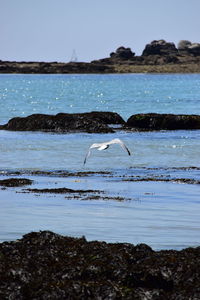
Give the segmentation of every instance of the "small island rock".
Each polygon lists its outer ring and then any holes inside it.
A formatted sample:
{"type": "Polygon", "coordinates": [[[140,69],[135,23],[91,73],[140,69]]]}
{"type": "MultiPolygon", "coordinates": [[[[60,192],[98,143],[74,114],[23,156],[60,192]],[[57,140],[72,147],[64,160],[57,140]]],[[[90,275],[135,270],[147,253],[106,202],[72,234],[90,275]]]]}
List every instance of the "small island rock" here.
{"type": "Polygon", "coordinates": [[[127,121],[127,126],[139,129],[150,130],[167,130],[188,129],[200,129],[200,115],[183,115],[167,114],[147,113],[145,114],[136,114],[131,116],[127,121]]]}
{"type": "Polygon", "coordinates": [[[16,117],[9,120],[7,124],[0,126],[0,130],[25,131],[39,131],[62,132],[82,132],[80,131],[91,133],[110,133],[114,132],[112,128],[107,125],[110,124],[125,124],[124,120],[117,113],[111,112],[92,112],[88,113],[76,113],[72,114],[64,113],[58,113],[57,115],[35,114],[25,117],[16,117]]]}

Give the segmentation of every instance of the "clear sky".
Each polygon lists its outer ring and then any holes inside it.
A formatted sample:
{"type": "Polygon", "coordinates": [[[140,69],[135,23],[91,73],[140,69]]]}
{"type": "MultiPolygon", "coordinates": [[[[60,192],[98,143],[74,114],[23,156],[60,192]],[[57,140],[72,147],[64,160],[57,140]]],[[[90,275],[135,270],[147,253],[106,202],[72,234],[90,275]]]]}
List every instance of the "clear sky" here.
{"type": "Polygon", "coordinates": [[[137,55],[141,55],[145,45],[153,40],[162,39],[177,44],[180,40],[185,39],[195,42],[200,42],[200,0],[84,0],[0,0],[0,60],[33,61],[52,61],[69,62],[74,48],[79,61],[89,61],[107,57],[120,46],[130,47],[137,55]]]}

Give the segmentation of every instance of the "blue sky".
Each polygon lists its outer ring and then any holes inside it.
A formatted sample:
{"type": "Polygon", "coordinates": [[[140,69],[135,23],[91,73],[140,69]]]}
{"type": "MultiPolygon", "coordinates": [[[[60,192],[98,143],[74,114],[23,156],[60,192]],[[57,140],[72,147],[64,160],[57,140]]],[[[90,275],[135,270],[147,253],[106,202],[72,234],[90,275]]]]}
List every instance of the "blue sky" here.
{"type": "Polygon", "coordinates": [[[33,61],[53,61],[68,62],[70,59],[74,48],[79,61],[90,61],[96,59],[107,57],[120,46],[130,47],[137,55],[141,55],[145,45],[153,40],[160,39],[164,39],[177,44],[180,40],[185,39],[195,42],[200,42],[200,0],[120,0],[0,0],[0,9],[1,13],[0,24],[0,60],[33,61]]]}

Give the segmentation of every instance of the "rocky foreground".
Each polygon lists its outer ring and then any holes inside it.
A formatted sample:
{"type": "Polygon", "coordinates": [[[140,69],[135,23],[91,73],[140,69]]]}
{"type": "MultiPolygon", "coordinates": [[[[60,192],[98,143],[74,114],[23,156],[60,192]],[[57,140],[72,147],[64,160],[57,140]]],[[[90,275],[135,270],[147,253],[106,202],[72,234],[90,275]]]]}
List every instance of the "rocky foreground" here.
{"type": "Polygon", "coordinates": [[[110,53],[110,57],[105,58],[93,61],[89,63],[83,62],[71,62],[67,63],[61,62],[20,62],[0,61],[0,73],[16,73],[49,74],[55,74],[60,73],[64,74],[73,73],[145,73],[200,73],[200,43],[191,43],[190,41],[184,40],[180,41],[177,48],[174,43],[163,40],[155,40],[146,45],[141,56],[136,56],[135,54],[130,48],[120,47],[114,52],[110,53]]]}
{"type": "Polygon", "coordinates": [[[181,251],[169,250],[171,251],[153,251],[149,246],[142,244],[135,246],[131,244],[123,243],[108,244],[108,243],[95,241],[89,242],[84,238],[78,238],[66,237],[47,231],[35,232],[27,234],[20,240],[9,242],[0,243],[0,299],[55,299],[132,299],[150,299],[165,300],[200,299],[200,247],[194,248],[188,248],[181,251]]]}
{"type": "Polygon", "coordinates": [[[151,113],[141,114],[134,114],[125,122],[119,114],[111,112],[92,111],[94,112],[69,114],[67,113],[59,113],[55,115],[35,114],[25,117],[16,117],[9,120],[7,124],[0,125],[0,130],[23,131],[33,131],[56,132],[60,133],[75,132],[102,133],[113,133],[119,130],[130,130],[134,131],[151,130],[176,130],[181,129],[185,130],[194,129],[200,129],[200,115],[186,115],[164,114],[151,113]]]}

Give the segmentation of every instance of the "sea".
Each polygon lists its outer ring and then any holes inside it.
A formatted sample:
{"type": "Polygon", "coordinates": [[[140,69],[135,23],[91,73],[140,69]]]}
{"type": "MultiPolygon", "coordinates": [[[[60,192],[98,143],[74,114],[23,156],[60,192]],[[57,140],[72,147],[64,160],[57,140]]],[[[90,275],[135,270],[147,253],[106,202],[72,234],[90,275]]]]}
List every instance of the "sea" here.
{"type": "MultiPolygon", "coordinates": [[[[200,246],[200,130],[143,131],[139,132],[117,130],[115,133],[103,134],[75,133],[19,132],[0,130],[0,179],[15,178],[28,178],[34,181],[31,186],[0,188],[0,242],[19,239],[25,234],[31,231],[49,230],[67,236],[79,237],[84,236],[88,240],[98,240],[112,243],[123,242],[135,244],[146,243],[155,250],[170,249],[179,250],[188,247],[200,246]],[[120,138],[130,150],[131,157],[116,144],[104,151],[93,150],[85,165],[83,163],[87,151],[92,143],[109,141],[114,138],[120,138]],[[85,196],[64,194],[28,192],[28,188],[47,189],[67,188],[77,190],[93,190],[94,194],[85,196]]],[[[0,125],[4,124],[14,117],[22,117],[37,113],[53,114],[98,111],[107,111],[118,112],[126,121],[132,114],[143,113],[200,114],[200,74],[76,74],[41,75],[29,74],[0,74],[0,125]]]]}

